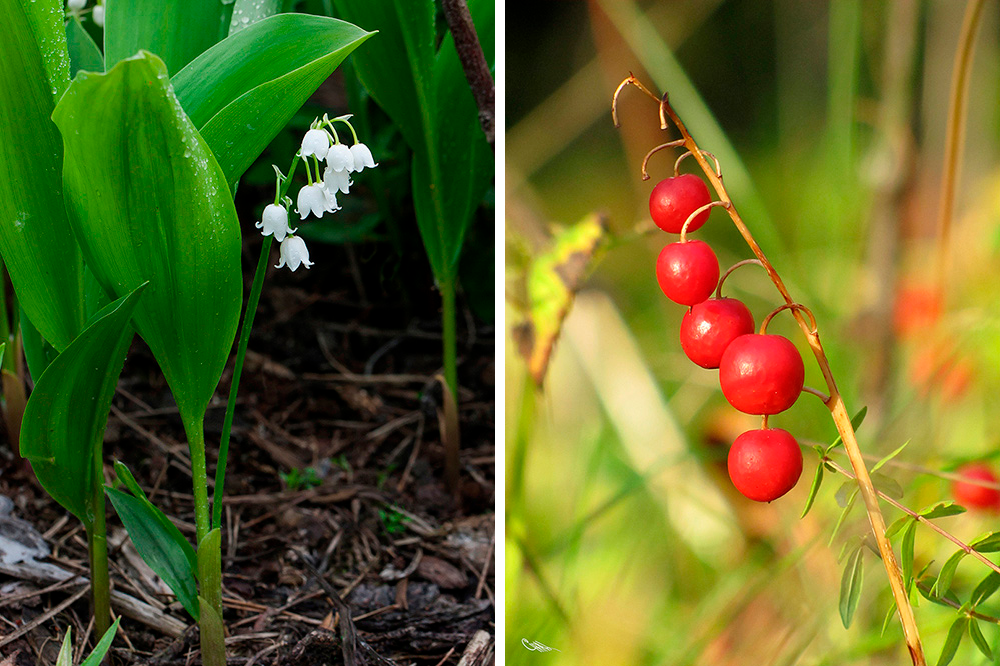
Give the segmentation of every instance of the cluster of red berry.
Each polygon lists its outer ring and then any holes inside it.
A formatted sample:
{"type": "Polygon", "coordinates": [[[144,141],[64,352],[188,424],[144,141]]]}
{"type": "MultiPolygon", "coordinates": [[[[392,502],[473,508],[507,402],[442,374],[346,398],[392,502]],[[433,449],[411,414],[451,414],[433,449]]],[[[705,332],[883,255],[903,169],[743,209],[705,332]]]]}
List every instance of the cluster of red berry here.
{"type": "MultiPolygon", "coordinates": [[[[650,199],[650,213],[657,226],[665,232],[682,234],[680,240],[663,248],[657,260],[656,274],[661,289],[670,300],[689,307],[680,326],[681,347],[692,361],[703,368],[718,369],[722,392],[733,407],[745,413],[764,416],[780,413],[793,405],[803,389],[804,367],[802,357],[792,342],[780,335],[756,334],[753,316],[740,300],[721,297],[721,289],[712,297],[720,281],[719,261],[711,247],[703,241],[686,239],[687,233],[695,231],[707,221],[712,203],[705,181],[691,173],[663,179],[653,189],[650,199]]],[[[733,443],[728,456],[728,471],[734,486],[749,499],[766,503],[779,498],[795,486],[802,472],[803,457],[795,438],[783,429],[764,428],[743,433],[733,443]]]]}

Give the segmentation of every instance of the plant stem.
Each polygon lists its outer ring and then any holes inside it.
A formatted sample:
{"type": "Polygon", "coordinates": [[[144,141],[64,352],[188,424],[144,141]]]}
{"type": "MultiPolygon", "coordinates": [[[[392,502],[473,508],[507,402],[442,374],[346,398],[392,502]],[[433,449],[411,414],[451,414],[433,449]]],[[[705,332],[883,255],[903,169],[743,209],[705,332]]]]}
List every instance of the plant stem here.
{"type": "Polygon", "coordinates": [[[494,109],[495,87],[491,72],[478,37],[472,18],[465,0],[443,0],[442,8],[454,40],[459,59],[479,110],[479,120],[491,148],[495,152],[494,140],[495,113],[494,109]]]}
{"type": "Polygon", "coordinates": [[[95,521],[87,530],[90,565],[90,579],[95,631],[98,636],[103,636],[110,626],[111,609],[110,604],[110,589],[105,519],[104,514],[104,488],[102,479],[94,493],[95,509],[95,521]]]}
{"type": "Polygon", "coordinates": [[[209,532],[211,523],[207,491],[207,479],[205,442],[202,417],[190,427],[185,424],[189,446],[193,486],[193,493],[195,508],[196,539],[199,544],[209,532]]]}
{"type": "MultiPolygon", "coordinates": [[[[885,532],[886,526],[878,502],[878,497],[865,464],[845,405],[834,380],[830,366],[819,338],[818,331],[812,328],[798,308],[793,308],[792,313],[803,332],[822,372],[830,393],[826,403],[842,439],[856,476],[875,540],[878,546],[898,611],[912,662],[916,666],[924,666],[926,663],[914,615],[903,583],[901,571],[885,532]]],[[[721,179],[711,167],[686,127],[669,104],[666,93],[659,99],[631,76],[616,90],[616,98],[625,83],[632,83],[660,104],[660,129],[666,129],[668,116],[682,136],[685,148],[691,151],[722,202],[727,203],[726,209],[735,225],[787,304],[795,303],[777,272],[768,260],[735,208],[721,179]]],[[[613,117],[617,123],[617,115],[613,106],[613,117]]]]}
{"type": "MultiPolygon", "coordinates": [[[[453,277],[441,282],[440,289],[442,300],[442,322],[444,374],[446,383],[454,401],[456,411],[455,416],[457,421],[457,408],[458,402],[456,320],[455,289],[455,282],[453,277]]],[[[449,437],[445,443],[445,464],[446,478],[450,491],[454,494],[458,493],[459,471],[460,465],[459,454],[459,442],[457,437],[449,437]]],[[[456,434],[459,429],[455,428],[456,434]]]]}
{"type": "MultiPolygon", "coordinates": [[[[250,334],[261,294],[273,236],[265,236],[240,330],[240,336],[221,437],[216,469],[212,509],[212,529],[221,528],[222,499],[224,490],[228,451],[237,396],[250,334]]],[[[286,195],[300,158],[297,154],[291,162],[287,175],[276,191],[276,204],[286,195]]]]}

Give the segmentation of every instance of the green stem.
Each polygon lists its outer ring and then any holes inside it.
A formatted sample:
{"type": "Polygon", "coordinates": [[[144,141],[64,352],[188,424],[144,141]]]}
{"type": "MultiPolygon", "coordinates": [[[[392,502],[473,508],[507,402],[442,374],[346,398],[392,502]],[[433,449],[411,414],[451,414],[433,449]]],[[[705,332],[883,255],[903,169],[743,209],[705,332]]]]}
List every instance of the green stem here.
{"type": "Polygon", "coordinates": [[[210,530],[210,515],[207,490],[207,476],[205,442],[202,417],[197,422],[189,427],[185,424],[188,438],[193,484],[193,493],[195,508],[196,538],[199,545],[210,530]]]}
{"type": "Polygon", "coordinates": [[[111,621],[110,592],[106,530],[104,514],[104,489],[102,480],[97,485],[97,490],[94,494],[94,500],[99,504],[95,508],[95,520],[93,524],[87,531],[89,549],[91,589],[95,629],[96,635],[103,636],[110,626],[111,621]]]}
{"type": "MultiPolygon", "coordinates": [[[[239,385],[252,326],[261,293],[273,236],[265,236],[240,332],[240,336],[221,437],[216,470],[212,512],[212,528],[217,529],[221,527],[222,498],[224,489],[230,437],[239,385]]],[[[276,204],[287,194],[289,188],[300,158],[297,154],[291,162],[286,178],[282,181],[276,195],[276,204]]]]}
{"type": "Polygon", "coordinates": [[[446,381],[457,403],[458,403],[456,319],[455,284],[454,278],[449,278],[441,283],[439,287],[442,299],[442,318],[443,352],[444,373],[446,381]]]}

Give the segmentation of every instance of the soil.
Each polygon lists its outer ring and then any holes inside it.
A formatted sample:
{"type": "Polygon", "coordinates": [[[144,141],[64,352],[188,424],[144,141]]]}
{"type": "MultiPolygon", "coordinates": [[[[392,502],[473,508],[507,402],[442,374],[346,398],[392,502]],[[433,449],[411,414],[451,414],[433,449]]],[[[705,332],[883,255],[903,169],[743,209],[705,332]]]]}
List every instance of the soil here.
{"type": "MultiPolygon", "coordinates": [[[[235,416],[224,503],[223,536],[225,620],[230,664],[457,664],[470,640],[489,638],[469,664],[492,663],[494,564],[494,332],[463,308],[459,315],[459,408],[462,442],[460,500],[446,489],[438,413],[441,408],[439,300],[426,267],[404,280],[385,267],[400,264],[385,244],[342,246],[311,244],[314,268],[291,273],[270,267],[251,339],[235,416]]],[[[115,459],[126,463],[150,497],[193,540],[193,507],[185,438],[170,392],[147,346],[137,337],[132,344],[110,417],[105,442],[106,476],[111,481],[115,459]]],[[[84,634],[93,642],[87,593],[48,619],[45,615],[83,589],[78,581],[52,586],[0,574],[0,666],[54,663],[60,641],[71,625],[76,645],[84,634]],[[34,623],[19,639],[3,644],[3,637],[34,623]]],[[[161,582],[142,568],[109,505],[113,588],[159,607],[163,616],[189,625],[180,637],[125,617],[110,656],[117,664],[184,665],[200,663],[197,628],[161,582]]],[[[14,500],[13,514],[41,533],[53,553],[46,561],[85,575],[86,546],[81,524],[41,491],[28,466],[14,457],[6,440],[0,446],[0,493],[14,500]]],[[[232,372],[232,360],[206,418],[211,478],[232,372]]],[[[260,236],[243,214],[245,284],[249,287],[260,249],[260,236]]]]}

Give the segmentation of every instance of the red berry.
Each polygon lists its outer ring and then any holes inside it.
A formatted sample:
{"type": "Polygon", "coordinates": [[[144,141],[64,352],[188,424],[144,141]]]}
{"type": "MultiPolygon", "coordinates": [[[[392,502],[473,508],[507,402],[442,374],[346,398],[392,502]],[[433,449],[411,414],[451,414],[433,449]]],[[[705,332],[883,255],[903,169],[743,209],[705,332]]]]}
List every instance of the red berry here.
{"type": "Polygon", "coordinates": [[[659,254],[656,267],[657,280],[665,295],[676,303],[692,306],[708,299],[718,282],[720,273],[719,264],[715,254],[708,244],[702,241],[695,240],[668,244],[659,254]]]}
{"type": "MultiPolygon", "coordinates": [[[[1000,490],[965,481],[954,481],[952,487],[952,493],[958,503],[970,509],[986,510],[993,512],[1000,511],[1000,490]]],[[[962,477],[971,481],[981,481],[994,484],[1000,482],[989,466],[982,463],[971,463],[963,466],[956,472],[962,477]]]]}
{"type": "MultiPolygon", "coordinates": [[[[651,192],[649,204],[651,217],[659,228],[669,233],[680,233],[684,223],[695,210],[712,202],[707,187],[702,179],[692,174],[684,174],[679,176],[667,178],[659,182],[651,192]]],[[[693,232],[702,226],[709,217],[710,210],[706,210],[697,216],[688,227],[688,232],[693,232]]]]}
{"type": "Polygon", "coordinates": [[[777,414],[792,406],[802,391],[804,380],[804,365],[801,355],[791,341],[780,335],[751,334],[738,337],[726,348],[720,363],[720,382],[723,393],[732,406],[745,413],[761,415],[777,414]]]}
{"type": "Polygon", "coordinates": [[[760,502],[770,502],[784,495],[795,486],[802,473],[803,460],[800,448],[792,435],[783,429],[764,429],[745,432],[735,440],[728,454],[728,471],[734,486],[747,498],[760,502]]]}
{"type": "Polygon", "coordinates": [[[751,313],[740,300],[729,298],[712,298],[696,305],[684,315],[680,328],[680,342],[688,358],[701,367],[710,369],[718,368],[724,352],[731,342],[742,335],[752,334],[755,329],[754,320],[751,313]]]}

